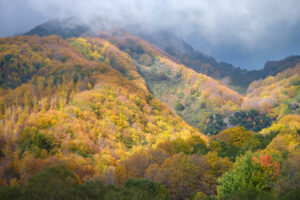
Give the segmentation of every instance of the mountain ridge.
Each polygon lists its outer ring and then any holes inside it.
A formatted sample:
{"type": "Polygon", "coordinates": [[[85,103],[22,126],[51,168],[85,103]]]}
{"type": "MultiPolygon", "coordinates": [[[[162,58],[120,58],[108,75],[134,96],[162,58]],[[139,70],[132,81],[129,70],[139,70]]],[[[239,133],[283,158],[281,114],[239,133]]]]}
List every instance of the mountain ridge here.
{"type": "MultiPolygon", "coordinates": [[[[162,30],[156,31],[138,28],[140,26],[125,26],[124,29],[137,36],[149,41],[168,53],[174,59],[180,64],[183,64],[193,69],[198,72],[203,73],[217,79],[222,81],[227,85],[242,93],[244,93],[251,82],[259,79],[263,79],[270,75],[274,75],[285,70],[285,69],[294,67],[296,63],[300,60],[300,56],[290,56],[278,61],[267,61],[264,67],[259,70],[249,70],[239,68],[241,67],[236,67],[231,64],[223,62],[218,62],[212,57],[207,56],[197,50],[194,50],[192,46],[187,43],[168,30],[162,30]]],[[[93,24],[81,25],[85,23],[77,22],[74,18],[63,20],[54,20],[38,26],[29,31],[24,35],[31,35],[36,34],[41,36],[45,35],[58,34],[65,38],[75,36],[75,37],[88,32],[92,30],[93,24]]],[[[116,28],[110,27],[106,25],[108,23],[101,22],[97,24],[101,29],[108,30],[112,30],[116,28]]]]}

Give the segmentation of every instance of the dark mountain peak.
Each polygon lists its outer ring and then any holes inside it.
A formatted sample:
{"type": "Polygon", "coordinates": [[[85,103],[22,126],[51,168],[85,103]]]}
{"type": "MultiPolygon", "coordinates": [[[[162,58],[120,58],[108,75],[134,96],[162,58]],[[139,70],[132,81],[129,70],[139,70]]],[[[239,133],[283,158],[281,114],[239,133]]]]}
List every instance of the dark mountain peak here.
{"type": "Polygon", "coordinates": [[[86,32],[90,30],[89,26],[78,19],[76,18],[69,18],[65,19],[56,19],[48,21],[42,24],[37,26],[26,33],[23,35],[36,35],[43,36],[54,35],[58,35],[64,38],[77,37],[86,32]]]}
{"type": "Polygon", "coordinates": [[[298,55],[292,55],[285,58],[285,59],[274,61],[267,61],[262,71],[267,75],[276,75],[276,74],[285,70],[288,68],[292,68],[293,67],[298,63],[300,62],[300,56],[298,55]]]}

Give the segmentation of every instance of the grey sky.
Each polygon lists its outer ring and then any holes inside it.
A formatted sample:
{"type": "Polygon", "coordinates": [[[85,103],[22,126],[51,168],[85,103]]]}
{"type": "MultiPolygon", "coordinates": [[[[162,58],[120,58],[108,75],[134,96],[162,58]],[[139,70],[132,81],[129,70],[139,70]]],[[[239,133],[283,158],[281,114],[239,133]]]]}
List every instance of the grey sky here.
{"type": "Polygon", "coordinates": [[[27,31],[37,25],[53,18],[63,18],[71,16],[75,16],[79,17],[83,20],[89,20],[95,16],[104,16],[125,23],[139,23],[154,29],[159,28],[168,28],[172,30],[179,36],[183,38],[194,47],[204,53],[214,57],[219,61],[225,61],[244,68],[261,68],[266,60],[280,59],[292,54],[300,54],[300,0],[185,0],[84,0],[0,0],[0,36],[9,36],[27,31]]]}

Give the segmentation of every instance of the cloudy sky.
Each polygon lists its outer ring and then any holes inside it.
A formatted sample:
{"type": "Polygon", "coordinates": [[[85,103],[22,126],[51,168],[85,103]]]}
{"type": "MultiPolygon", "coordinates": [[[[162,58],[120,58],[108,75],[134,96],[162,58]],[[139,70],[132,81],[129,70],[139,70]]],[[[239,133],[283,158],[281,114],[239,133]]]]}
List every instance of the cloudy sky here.
{"type": "Polygon", "coordinates": [[[283,58],[289,55],[300,55],[300,0],[185,0],[84,0],[0,0],[0,36],[10,36],[25,32],[37,25],[53,18],[65,18],[71,16],[77,16],[84,20],[89,20],[97,16],[104,16],[108,18],[130,24],[137,23],[155,29],[166,28],[171,30],[184,39],[195,48],[206,54],[214,57],[219,61],[225,61],[241,67],[249,69],[262,68],[266,60],[274,60],[283,58]]]}

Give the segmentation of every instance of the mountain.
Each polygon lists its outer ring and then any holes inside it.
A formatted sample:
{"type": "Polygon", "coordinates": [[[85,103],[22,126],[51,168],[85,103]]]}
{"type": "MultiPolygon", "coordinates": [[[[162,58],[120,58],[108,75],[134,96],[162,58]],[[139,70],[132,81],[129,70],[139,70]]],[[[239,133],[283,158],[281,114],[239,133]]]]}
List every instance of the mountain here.
{"type": "Polygon", "coordinates": [[[200,74],[182,65],[178,64],[169,58],[168,54],[159,49],[148,42],[141,39],[125,33],[121,33],[114,35],[107,33],[96,33],[96,36],[101,37],[105,37],[117,45],[122,50],[126,52],[136,61],[138,71],[144,78],[150,92],[156,97],[167,104],[170,108],[182,117],[185,121],[194,126],[200,128],[205,126],[204,122],[207,116],[215,112],[224,113],[230,113],[240,107],[243,101],[243,97],[236,92],[228,88],[220,82],[213,79],[203,74],[200,74]],[[146,62],[146,58],[150,59],[146,62]]]}
{"type": "MultiPolygon", "coordinates": [[[[269,113],[269,115],[275,117],[280,118],[289,113],[289,114],[294,113],[299,114],[300,112],[299,106],[300,100],[300,62],[298,62],[294,68],[289,68],[275,76],[270,76],[263,80],[255,81],[251,83],[247,91],[246,99],[243,103],[242,108],[247,110],[255,108],[256,109],[263,113],[269,113]]],[[[278,64],[275,61],[274,64],[278,64]]]]}
{"type": "Polygon", "coordinates": [[[68,18],[66,19],[56,19],[48,21],[47,22],[42,24],[35,27],[31,30],[24,34],[25,35],[37,35],[41,36],[58,35],[62,37],[63,38],[77,37],[86,32],[90,30],[90,26],[76,18],[68,18]]]}
{"type": "MultiPolygon", "coordinates": [[[[145,80],[147,87],[151,93],[165,103],[175,112],[191,125],[197,128],[207,134],[215,134],[224,129],[238,124],[229,123],[231,118],[232,123],[237,116],[243,116],[243,122],[239,124],[252,130],[260,130],[270,125],[270,118],[264,115],[270,114],[271,119],[275,120],[279,116],[278,111],[275,115],[268,112],[262,112],[262,107],[252,107],[247,105],[250,100],[247,90],[249,84],[256,80],[262,80],[271,75],[275,75],[287,69],[293,69],[300,60],[300,56],[292,56],[280,61],[268,61],[263,69],[250,71],[240,69],[226,63],[217,63],[214,58],[206,56],[198,51],[194,51],[191,46],[171,32],[166,30],[156,31],[135,25],[126,27],[127,32],[122,29],[118,28],[119,24],[109,25],[103,20],[96,20],[92,23],[95,27],[94,28],[86,29],[82,36],[105,38],[113,43],[132,57],[137,66],[137,73],[141,75],[145,80]],[[247,111],[254,108],[256,111],[251,114],[256,121],[257,125],[247,121],[247,111]],[[240,95],[233,91],[237,91],[244,95],[240,95]],[[194,70],[186,70],[190,68],[194,70]],[[190,74],[182,76],[182,74],[190,74]],[[164,57],[162,60],[160,56],[164,57]]],[[[77,27],[80,23],[71,18],[51,24],[51,32],[65,36],[69,31],[68,27],[77,27]],[[60,24],[65,24],[67,28],[63,33],[60,24]]],[[[44,32],[40,33],[41,27],[49,27],[43,24],[33,29],[27,34],[36,34],[43,35],[44,32]]]]}
{"type": "Polygon", "coordinates": [[[279,73],[284,71],[290,68],[294,68],[295,66],[299,64],[300,60],[300,56],[289,56],[282,60],[274,61],[270,61],[266,62],[266,63],[263,69],[261,70],[264,75],[265,73],[265,77],[270,76],[275,76],[279,73]]]}
{"type": "Polygon", "coordinates": [[[211,115],[204,131],[204,133],[217,134],[221,131],[227,128],[231,128],[237,126],[242,126],[249,130],[259,131],[270,126],[274,120],[279,120],[285,116],[291,114],[300,115],[300,100],[299,96],[300,92],[300,67],[299,69],[300,63],[299,61],[294,68],[289,68],[275,76],[268,76],[267,78],[252,82],[247,90],[246,94],[243,98],[243,102],[241,106],[240,110],[235,111],[231,114],[225,114],[219,113],[211,115]]]}
{"type": "MultiPolygon", "coordinates": [[[[103,29],[77,28],[82,22],[74,24],[74,18],[61,21],[55,20],[34,28],[25,36],[0,38],[0,199],[117,199],[175,199],[241,199],[253,198],[262,199],[293,199],[299,195],[300,121],[299,115],[300,63],[297,57],[290,57],[282,61],[268,62],[263,70],[249,72],[243,69],[243,73],[258,73],[261,79],[252,82],[243,95],[228,87],[233,85],[227,75],[235,77],[234,71],[241,71],[234,67],[226,73],[226,82],[220,80],[225,72],[215,60],[195,51],[182,40],[164,31],[152,38],[154,33],[138,37],[143,31],[132,34],[134,27],[126,31],[104,21],[97,22],[103,29]],[[207,66],[206,73],[200,73],[183,63],[183,54],[187,63],[198,63],[194,66],[207,66]]],[[[233,87],[246,87],[238,84],[233,87]]]]}
{"type": "Polygon", "coordinates": [[[214,78],[220,80],[227,85],[230,86],[240,92],[244,93],[249,85],[251,83],[256,80],[263,79],[271,75],[272,76],[289,68],[293,68],[300,60],[300,56],[290,56],[282,60],[276,61],[270,61],[266,62],[265,66],[260,70],[252,70],[250,71],[236,67],[231,64],[223,62],[218,62],[212,57],[210,57],[198,51],[193,49],[193,47],[188,44],[183,40],[177,37],[172,32],[168,31],[159,31],[155,32],[138,32],[137,35],[144,39],[149,41],[164,50],[170,55],[176,58],[181,63],[188,67],[193,68],[196,72],[205,74],[214,78]]]}
{"type": "Polygon", "coordinates": [[[231,64],[223,62],[218,62],[212,57],[205,55],[198,50],[194,50],[192,46],[188,44],[183,40],[178,37],[172,32],[168,30],[154,30],[136,25],[131,26],[119,24],[115,22],[110,23],[103,19],[96,20],[92,20],[92,22],[81,22],[79,19],[73,18],[63,20],[53,20],[40,25],[27,32],[25,35],[37,35],[42,36],[54,34],[62,36],[63,38],[76,37],[94,30],[107,30],[115,32],[115,30],[121,27],[132,34],[150,42],[166,52],[170,58],[179,64],[182,64],[194,70],[199,73],[202,73],[219,80],[230,87],[239,92],[244,94],[250,83],[256,80],[263,79],[270,75],[274,76],[278,73],[283,71],[288,68],[293,68],[296,63],[300,61],[300,56],[290,56],[282,60],[276,61],[267,61],[263,69],[259,70],[252,70],[250,71],[236,67],[231,64]]]}
{"type": "Polygon", "coordinates": [[[64,40],[58,36],[39,37],[35,36],[19,36],[17,37],[0,39],[1,81],[0,103],[1,113],[1,150],[1,174],[6,175],[1,177],[1,186],[10,184],[17,178],[18,182],[24,183],[27,177],[48,166],[54,165],[58,162],[62,162],[71,167],[82,180],[100,173],[101,169],[114,164],[119,160],[127,157],[132,153],[143,147],[155,145],[169,139],[196,137],[205,144],[207,140],[200,132],[187,124],[164,104],[159,101],[148,91],[144,80],[137,72],[136,65],[132,58],[107,40],[99,38],[75,38],[64,40]]]}

